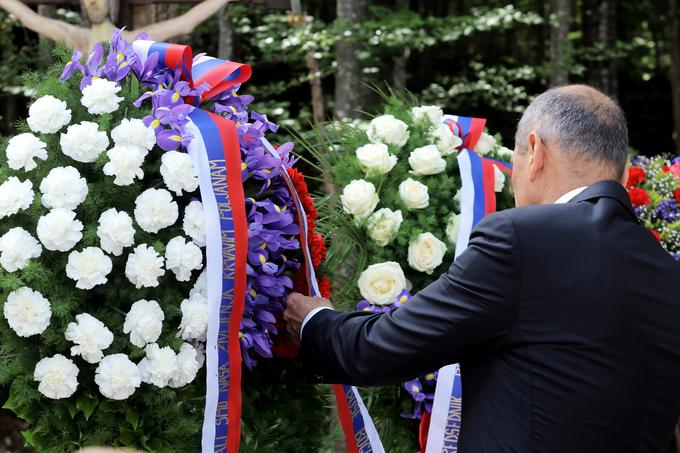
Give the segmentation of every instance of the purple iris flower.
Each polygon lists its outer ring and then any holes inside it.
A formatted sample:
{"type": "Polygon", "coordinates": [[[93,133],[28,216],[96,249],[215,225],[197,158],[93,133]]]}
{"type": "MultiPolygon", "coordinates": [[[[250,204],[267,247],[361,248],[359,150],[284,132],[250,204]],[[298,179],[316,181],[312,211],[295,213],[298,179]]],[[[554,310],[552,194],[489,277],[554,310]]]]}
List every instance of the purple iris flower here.
{"type": "Polygon", "coordinates": [[[680,261],[680,252],[671,252],[671,255],[676,261],[680,261]]]}
{"type": "Polygon", "coordinates": [[[84,74],[85,72],[85,67],[81,64],[82,57],[82,53],[81,51],[73,49],[71,60],[66,64],[60,77],[60,81],[63,82],[67,80],[77,71],[79,71],[84,74]]]}
{"type": "Polygon", "coordinates": [[[104,50],[102,43],[96,43],[92,51],[89,55],[84,65],[81,63],[82,53],[76,50],[73,51],[71,61],[67,63],[59,79],[63,82],[71,77],[76,71],[80,71],[84,76],[80,84],[81,91],[87,86],[88,86],[95,77],[101,77],[103,73],[103,68],[100,67],[103,57],[104,50]]]}

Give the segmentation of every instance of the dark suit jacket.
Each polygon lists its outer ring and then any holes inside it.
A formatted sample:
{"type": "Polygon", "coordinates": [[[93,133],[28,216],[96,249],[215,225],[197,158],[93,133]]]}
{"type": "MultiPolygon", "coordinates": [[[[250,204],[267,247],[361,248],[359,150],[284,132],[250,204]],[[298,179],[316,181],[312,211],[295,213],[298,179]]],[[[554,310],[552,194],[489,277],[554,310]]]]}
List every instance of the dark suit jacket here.
{"type": "Polygon", "coordinates": [[[309,320],[302,334],[302,357],[319,381],[369,386],[397,383],[460,361],[463,387],[463,418],[458,448],[465,453],[498,452],[667,452],[680,411],[680,266],[637,220],[624,187],[613,181],[602,181],[591,186],[568,203],[519,208],[492,214],[483,219],[472,233],[469,246],[444,275],[412,298],[405,306],[384,316],[323,310],[309,320]]]}

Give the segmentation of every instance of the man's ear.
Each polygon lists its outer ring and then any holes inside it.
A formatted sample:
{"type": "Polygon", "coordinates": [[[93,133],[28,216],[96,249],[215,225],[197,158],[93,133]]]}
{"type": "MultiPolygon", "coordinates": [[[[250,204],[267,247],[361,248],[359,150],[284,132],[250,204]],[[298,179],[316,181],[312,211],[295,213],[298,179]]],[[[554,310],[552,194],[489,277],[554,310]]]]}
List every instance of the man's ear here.
{"type": "Polygon", "coordinates": [[[528,158],[529,176],[529,180],[534,183],[535,181],[542,170],[545,162],[546,152],[545,144],[542,141],[536,132],[532,131],[529,135],[528,140],[528,150],[529,154],[528,158]]]}

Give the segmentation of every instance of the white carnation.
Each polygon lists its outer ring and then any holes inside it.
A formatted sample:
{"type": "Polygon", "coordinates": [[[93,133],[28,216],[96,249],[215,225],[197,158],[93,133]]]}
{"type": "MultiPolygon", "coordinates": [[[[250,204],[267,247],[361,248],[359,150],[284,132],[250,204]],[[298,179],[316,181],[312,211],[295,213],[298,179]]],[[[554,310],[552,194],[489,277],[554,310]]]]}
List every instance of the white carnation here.
{"type": "Polygon", "coordinates": [[[114,338],[112,332],[99,320],[87,313],[76,314],[76,322],[69,323],[65,332],[65,339],[76,344],[71,349],[71,356],[81,355],[84,360],[89,363],[99,363],[103,357],[103,350],[108,348],[112,343],[114,338]]]}
{"type": "Polygon", "coordinates": [[[119,125],[114,128],[111,132],[111,137],[115,144],[121,146],[136,146],[148,150],[152,149],[156,142],[155,133],[153,127],[147,127],[141,119],[130,119],[124,118],[119,125]]]}
{"type": "Polygon", "coordinates": [[[86,198],[88,194],[88,187],[86,179],[80,175],[77,169],[71,166],[53,168],[44,179],[40,182],[41,201],[43,206],[50,209],[57,208],[62,208],[70,210],[76,209],[86,198]]]}
{"type": "Polygon", "coordinates": [[[410,135],[407,124],[402,121],[397,119],[392,115],[383,115],[375,118],[371,121],[367,133],[369,141],[395,145],[402,148],[407,142],[410,135]]]}
{"type": "Polygon", "coordinates": [[[370,237],[374,240],[381,246],[387,246],[396,236],[403,220],[402,214],[400,210],[394,211],[388,208],[382,208],[372,214],[368,221],[367,227],[370,237]]]}
{"type": "Polygon", "coordinates": [[[430,274],[443,262],[443,258],[447,250],[446,244],[440,240],[431,233],[420,233],[416,238],[409,243],[408,252],[408,263],[413,269],[430,274]]]}
{"type": "Polygon", "coordinates": [[[503,146],[500,146],[497,151],[499,157],[508,161],[510,161],[511,160],[514,153],[514,151],[513,150],[503,146]]]}
{"type": "Polygon", "coordinates": [[[164,314],[158,302],[151,300],[146,300],[142,299],[134,302],[126,316],[123,328],[123,332],[130,335],[130,340],[132,344],[138,347],[143,347],[148,343],[152,343],[158,340],[162,331],[162,321],[165,319],[164,314]]]}
{"type": "Polygon", "coordinates": [[[124,99],[116,95],[122,88],[115,82],[100,78],[94,78],[89,85],[82,89],[81,105],[85,106],[90,114],[97,115],[105,114],[115,112],[119,107],[119,103],[124,99]]]}
{"type": "Polygon", "coordinates": [[[14,272],[27,266],[29,259],[39,257],[42,252],[42,248],[39,242],[29,233],[21,227],[16,227],[7,231],[0,239],[0,265],[8,272],[14,272]]]}
{"type": "Polygon", "coordinates": [[[21,210],[27,209],[31,204],[35,195],[32,188],[32,183],[28,180],[22,182],[16,177],[12,176],[0,185],[0,219],[16,214],[21,210]]]}
{"type": "Polygon", "coordinates": [[[133,245],[135,232],[133,225],[132,219],[125,211],[118,211],[114,208],[110,208],[100,215],[97,231],[97,235],[100,240],[100,246],[106,252],[116,256],[120,256],[124,248],[133,245]]]}
{"type": "Polygon", "coordinates": [[[112,261],[99,247],[86,247],[82,252],[74,251],[69,254],[66,269],[66,273],[68,277],[76,281],[76,288],[88,290],[98,285],[107,283],[107,275],[112,271],[112,261]]]}
{"type": "Polygon", "coordinates": [[[34,159],[46,160],[48,156],[46,149],[46,143],[41,140],[32,134],[28,133],[22,133],[11,138],[6,149],[6,155],[9,167],[15,170],[22,170],[29,171],[35,169],[37,165],[34,159]]]}
{"type": "Polygon", "coordinates": [[[201,364],[199,360],[199,353],[191,344],[183,343],[177,356],[177,370],[174,376],[170,379],[169,384],[170,387],[177,388],[182,387],[194,381],[201,364]]]}
{"type": "Polygon", "coordinates": [[[158,278],[162,276],[165,272],[163,267],[164,259],[151,247],[146,244],[139,244],[129,256],[126,263],[125,274],[129,280],[136,288],[149,287],[156,287],[159,283],[158,278]]]}
{"type": "Polygon", "coordinates": [[[179,328],[180,337],[185,340],[197,339],[200,341],[205,341],[208,323],[208,307],[207,298],[199,296],[193,296],[181,302],[182,319],[179,328]]]}
{"type": "Polygon", "coordinates": [[[42,294],[27,287],[21,287],[11,292],[7,297],[3,310],[4,315],[10,327],[21,337],[28,337],[34,335],[41,334],[49,326],[52,313],[50,303],[42,294]]]}
{"type": "Polygon", "coordinates": [[[79,370],[73,361],[60,354],[57,354],[51,357],[42,359],[36,364],[33,377],[35,381],[39,382],[38,391],[45,396],[52,399],[61,399],[70,397],[74,394],[78,386],[77,378],[79,370]]]}
{"type": "Polygon", "coordinates": [[[441,108],[437,106],[433,105],[414,107],[410,110],[414,121],[427,121],[434,125],[440,124],[444,113],[441,108]]]}
{"type": "Polygon", "coordinates": [[[369,182],[361,179],[359,180],[354,180],[344,188],[340,198],[345,212],[352,215],[356,218],[364,218],[368,216],[373,212],[379,201],[375,186],[369,182]]]}
{"type": "Polygon", "coordinates": [[[109,160],[104,166],[103,169],[104,174],[111,176],[115,176],[113,183],[119,186],[126,186],[132,184],[135,178],[141,180],[145,176],[142,168],[147,152],[144,148],[127,145],[117,145],[106,152],[109,160]]]}
{"type": "Polygon", "coordinates": [[[506,178],[503,172],[499,169],[497,165],[493,164],[494,172],[494,188],[495,192],[500,192],[503,190],[505,183],[506,178]]]}
{"type": "Polygon", "coordinates": [[[447,223],[445,231],[447,239],[451,244],[455,244],[458,239],[458,234],[460,226],[460,214],[454,214],[450,216],[450,217],[447,223]]]}
{"type": "Polygon", "coordinates": [[[141,228],[145,231],[151,233],[156,233],[161,229],[172,225],[177,221],[179,214],[177,203],[173,200],[172,195],[166,189],[156,189],[150,188],[141,193],[136,199],[134,213],[135,219],[141,228]]]}
{"type": "Polygon", "coordinates": [[[423,209],[429,207],[429,196],[428,187],[424,184],[411,178],[409,178],[401,182],[398,189],[401,199],[408,209],[423,209]]]}
{"type": "Polygon", "coordinates": [[[81,123],[69,126],[66,133],[62,133],[60,139],[60,146],[64,154],[79,162],[88,163],[94,162],[99,156],[109,145],[109,140],[105,132],[98,130],[98,125],[92,122],[84,121],[81,123]]]}
{"type": "Polygon", "coordinates": [[[496,145],[496,141],[494,137],[486,133],[482,133],[474,149],[474,151],[481,155],[485,155],[489,153],[496,145]]]}
{"type": "Polygon", "coordinates": [[[46,249],[53,251],[60,251],[65,252],[73,248],[82,238],[82,232],[83,226],[81,222],[75,218],[75,213],[70,210],[62,208],[55,208],[39,218],[37,225],[37,236],[46,249]]]}
{"type": "Polygon", "coordinates": [[[183,231],[192,239],[194,243],[203,248],[206,244],[205,216],[202,201],[193,200],[186,206],[183,221],[183,231]]]}
{"type": "Polygon", "coordinates": [[[435,145],[443,156],[447,156],[453,154],[456,150],[459,147],[463,144],[463,140],[452,132],[448,125],[444,124],[438,124],[431,129],[430,136],[435,145]]]}
{"type": "Polygon", "coordinates": [[[438,149],[435,145],[427,145],[427,146],[416,148],[411,152],[408,160],[412,170],[415,174],[424,175],[433,175],[443,172],[446,168],[446,162],[442,157],[438,149]]]}
{"type": "Polygon", "coordinates": [[[155,385],[160,388],[166,387],[177,374],[178,368],[177,354],[168,346],[160,348],[155,342],[146,346],[146,357],[139,362],[138,366],[143,382],[155,385]]]}
{"type": "Polygon", "coordinates": [[[161,162],[160,172],[165,183],[169,190],[173,191],[178,196],[182,195],[182,191],[188,192],[192,192],[196,190],[198,186],[198,175],[189,155],[186,153],[175,151],[168,151],[163,154],[161,158],[161,162]]]}
{"type": "Polygon", "coordinates": [[[199,297],[207,299],[207,275],[204,269],[197,279],[194,285],[190,291],[189,298],[199,297]]]}
{"type": "Polygon", "coordinates": [[[50,95],[46,95],[36,100],[29,108],[29,115],[27,119],[28,126],[35,132],[46,134],[54,133],[71,122],[71,110],[67,108],[67,104],[63,101],[56,98],[50,95]]]}
{"type": "Polygon", "coordinates": [[[188,281],[191,276],[191,272],[202,268],[203,260],[203,256],[200,248],[192,242],[187,242],[182,236],[177,236],[170,240],[167,245],[165,254],[166,268],[174,273],[178,281],[188,281]]]}
{"type": "Polygon", "coordinates": [[[141,386],[141,376],[138,367],[124,354],[113,354],[103,358],[96,369],[95,382],[98,385],[100,393],[107,398],[115,400],[122,400],[126,399],[134,393],[137,387],[141,386]]]}
{"type": "Polygon", "coordinates": [[[377,305],[388,305],[396,302],[398,295],[405,289],[406,283],[405,277],[403,271],[398,263],[394,262],[385,262],[371,265],[360,275],[357,283],[362,297],[371,303],[377,305]]]}
{"type": "Polygon", "coordinates": [[[369,143],[356,149],[356,156],[367,175],[371,174],[380,175],[387,174],[396,164],[398,158],[394,155],[390,154],[387,145],[380,143],[369,143]]]}

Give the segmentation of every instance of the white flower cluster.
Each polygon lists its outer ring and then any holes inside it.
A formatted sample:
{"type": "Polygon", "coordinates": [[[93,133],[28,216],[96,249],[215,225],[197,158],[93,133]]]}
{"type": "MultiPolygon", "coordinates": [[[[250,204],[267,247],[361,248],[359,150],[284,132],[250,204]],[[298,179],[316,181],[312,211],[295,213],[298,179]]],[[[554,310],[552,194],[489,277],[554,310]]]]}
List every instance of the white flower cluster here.
{"type": "Polygon", "coordinates": [[[15,170],[22,170],[29,171],[37,168],[36,158],[44,161],[48,157],[46,149],[46,143],[42,141],[37,137],[29,133],[22,133],[11,138],[6,149],[6,155],[9,167],[15,170]]]}
{"type": "Polygon", "coordinates": [[[94,115],[98,115],[115,112],[123,98],[116,95],[122,89],[117,83],[103,78],[96,77],[92,79],[90,84],[83,88],[81,101],[82,105],[86,107],[89,113],[94,115]]]}
{"type": "Polygon", "coordinates": [[[107,278],[112,269],[112,260],[100,248],[94,247],[87,247],[80,252],[74,251],[69,254],[66,269],[66,275],[70,278],[76,281],[76,287],[82,289],[88,290],[94,288],[95,286],[104,284],[108,281],[107,278]]]}
{"type": "Polygon", "coordinates": [[[57,208],[51,210],[46,214],[39,218],[36,231],[39,239],[45,248],[52,251],[58,251],[65,252],[71,250],[82,238],[83,225],[75,216],[75,212],[62,208],[57,208]]]}
{"type": "Polygon", "coordinates": [[[165,183],[169,190],[173,191],[176,195],[181,196],[183,191],[190,193],[194,191],[198,188],[198,175],[196,170],[192,163],[191,159],[187,153],[175,151],[169,151],[162,154],[160,172],[165,183]]]}
{"type": "Polygon", "coordinates": [[[57,354],[52,357],[41,359],[36,365],[34,371],[34,380],[39,381],[38,391],[45,396],[52,399],[61,399],[70,397],[74,394],[78,386],[77,378],[79,370],[73,361],[59,354],[57,354]]]}
{"type": "Polygon", "coordinates": [[[403,271],[398,263],[394,262],[384,262],[371,265],[363,271],[358,280],[358,285],[361,295],[367,300],[373,304],[378,305],[388,305],[394,303],[398,295],[406,288],[406,280],[403,271]]]}
{"type": "Polygon", "coordinates": [[[27,266],[30,259],[39,257],[42,252],[42,248],[39,242],[29,233],[24,229],[20,227],[14,227],[0,237],[0,265],[8,272],[14,272],[27,266]]]}
{"type": "Polygon", "coordinates": [[[154,343],[146,346],[146,356],[138,365],[143,382],[151,384],[161,388],[168,386],[178,388],[186,385],[194,380],[200,367],[198,359],[198,354],[195,348],[188,343],[184,343],[181,348],[179,353],[175,353],[170,347],[160,347],[154,343]]]}
{"type": "Polygon", "coordinates": [[[134,302],[126,316],[123,331],[126,334],[130,334],[130,342],[137,347],[143,347],[148,343],[153,343],[157,341],[162,331],[162,321],[165,319],[164,314],[158,302],[151,300],[142,300],[134,302]]]}
{"type": "Polygon", "coordinates": [[[124,400],[131,396],[141,384],[141,375],[138,366],[130,360],[126,354],[119,353],[104,357],[100,362],[95,373],[95,383],[98,385],[100,393],[107,398],[115,400],[124,400]]]}
{"type": "Polygon", "coordinates": [[[8,297],[3,309],[3,314],[9,325],[16,334],[22,337],[27,337],[40,334],[49,326],[51,315],[52,315],[50,302],[40,293],[27,287],[22,287],[9,293],[8,297]]]}
{"type": "Polygon", "coordinates": [[[27,123],[31,130],[35,132],[46,134],[54,133],[58,131],[63,127],[69,124],[71,120],[71,110],[67,108],[66,103],[50,95],[46,95],[36,100],[29,108],[29,115],[27,119],[27,123]]]}
{"type": "Polygon", "coordinates": [[[43,206],[49,209],[61,208],[69,210],[75,210],[80,204],[84,202],[88,194],[88,190],[87,181],[80,174],[77,169],[71,166],[53,168],[41,182],[39,187],[41,194],[41,202],[43,206]]]}
{"type": "Polygon", "coordinates": [[[28,180],[21,182],[16,176],[12,176],[0,185],[0,219],[13,215],[28,208],[33,201],[35,194],[32,187],[32,183],[28,180]]]}
{"type": "Polygon", "coordinates": [[[112,343],[114,338],[112,332],[99,320],[87,313],[76,314],[76,322],[69,323],[65,332],[65,338],[76,345],[71,348],[71,356],[81,355],[84,360],[89,363],[97,363],[101,361],[103,357],[103,350],[108,348],[112,343]]]}
{"type": "Polygon", "coordinates": [[[87,163],[94,162],[99,156],[109,146],[109,140],[105,132],[99,130],[99,126],[92,122],[84,121],[78,124],[70,125],[67,129],[66,134],[62,133],[60,139],[61,150],[67,156],[78,162],[87,163]]]}
{"type": "Polygon", "coordinates": [[[203,262],[203,256],[200,248],[192,242],[187,242],[182,236],[177,236],[169,241],[167,245],[165,254],[166,268],[174,273],[178,281],[189,281],[192,271],[201,269],[203,262]]]}
{"type": "Polygon", "coordinates": [[[148,233],[157,233],[159,230],[172,225],[177,221],[179,214],[177,203],[173,199],[171,193],[164,189],[158,189],[150,188],[141,193],[136,199],[134,213],[135,219],[141,228],[148,233]]]}
{"type": "Polygon", "coordinates": [[[103,170],[106,175],[114,177],[113,183],[120,186],[126,186],[132,184],[135,178],[142,180],[144,176],[142,166],[148,153],[156,143],[155,134],[152,127],[147,127],[141,119],[123,119],[120,124],[113,129],[111,133],[115,146],[107,152],[109,160],[104,166],[103,170]]]}
{"type": "Polygon", "coordinates": [[[163,268],[164,260],[156,250],[146,244],[139,244],[128,256],[125,269],[125,275],[136,288],[149,287],[156,287],[159,283],[158,279],[165,273],[165,269],[163,268]]]}

